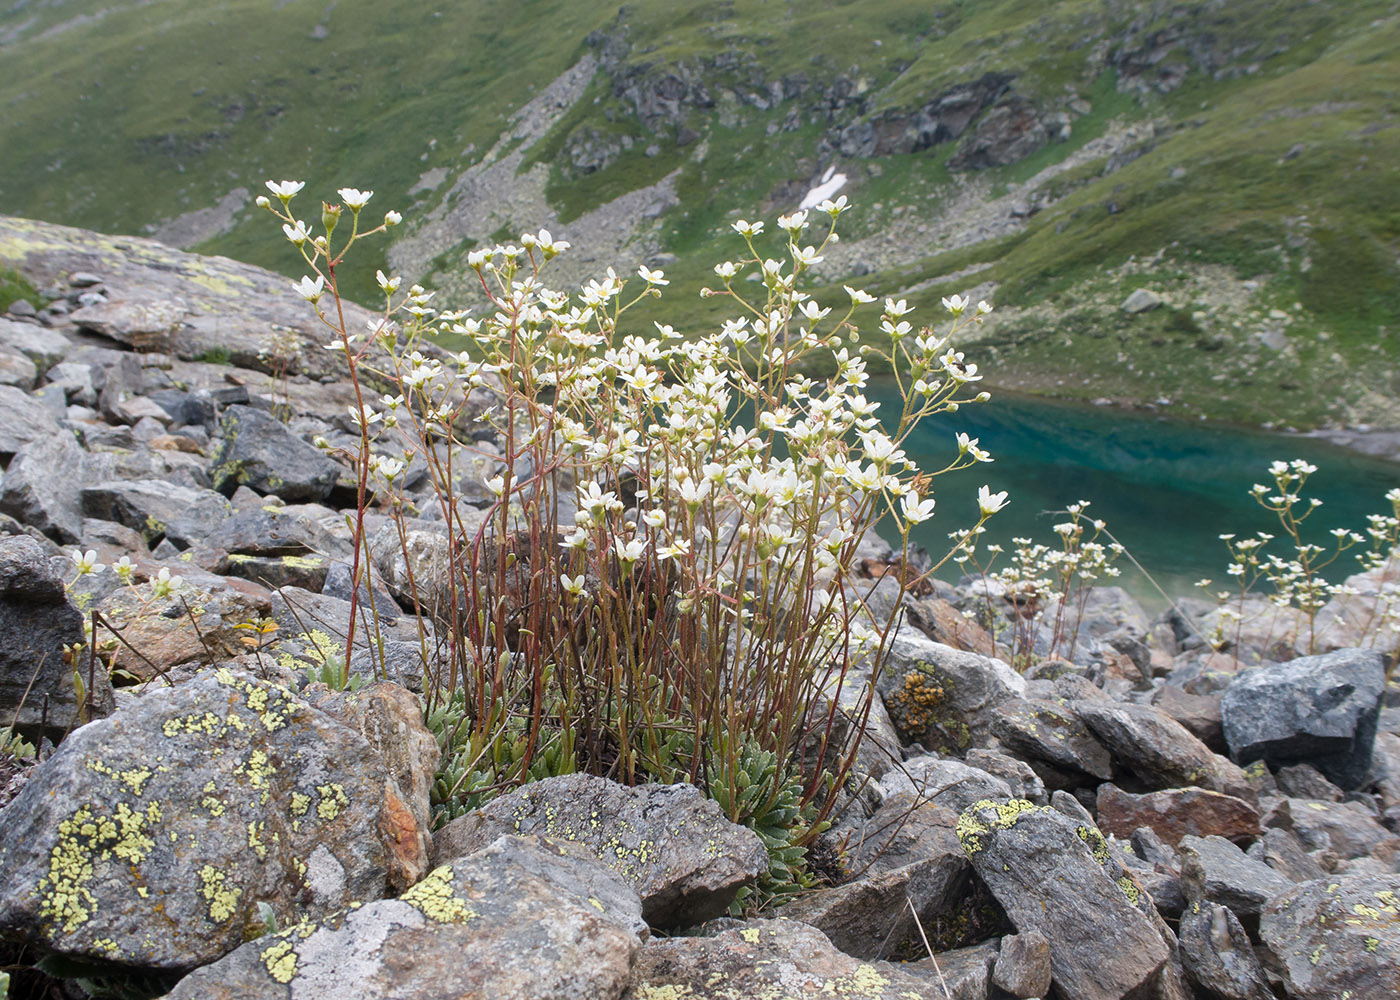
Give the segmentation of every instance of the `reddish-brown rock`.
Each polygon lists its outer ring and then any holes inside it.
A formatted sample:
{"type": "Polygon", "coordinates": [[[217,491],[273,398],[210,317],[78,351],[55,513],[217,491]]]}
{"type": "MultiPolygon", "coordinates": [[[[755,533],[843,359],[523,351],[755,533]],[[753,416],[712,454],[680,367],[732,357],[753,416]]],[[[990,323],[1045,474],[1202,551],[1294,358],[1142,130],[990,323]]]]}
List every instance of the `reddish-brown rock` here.
{"type": "Polygon", "coordinates": [[[1097,799],[1097,821],[1101,830],[1124,838],[1140,827],[1149,827],[1167,844],[1174,846],[1186,835],[1202,836],[1216,835],[1234,841],[1250,840],[1261,835],[1260,816],[1255,807],[1236,797],[1200,788],[1169,789],[1140,795],[1128,793],[1111,784],[1104,784],[1099,787],[1097,799]]]}

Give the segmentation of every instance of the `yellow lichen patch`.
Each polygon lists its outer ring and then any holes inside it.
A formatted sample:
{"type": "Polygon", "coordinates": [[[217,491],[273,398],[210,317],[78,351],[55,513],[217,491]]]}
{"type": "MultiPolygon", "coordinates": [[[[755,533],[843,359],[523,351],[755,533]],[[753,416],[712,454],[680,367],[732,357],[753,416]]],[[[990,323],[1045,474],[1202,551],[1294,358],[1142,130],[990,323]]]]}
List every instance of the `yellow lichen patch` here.
{"type": "Polygon", "coordinates": [[[290,812],[292,816],[299,817],[304,816],[309,807],[310,801],[310,796],[297,792],[292,792],[291,799],[290,812]]]}
{"type": "Polygon", "coordinates": [[[217,923],[226,922],[236,911],[238,901],[242,894],[241,888],[227,886],[227,875],[209,865],[204,865],[199,872],[200,886],[198,891],[208,904],[211,920],[217,923]]]}
{"type": "Polygon", "coordinates": [[[118,803],[112,815],[99,814],[91,806],[83,805],[58,825],[58,841],[51,850],[48,873],[40,879],[36,891],[40,898],[40,918],[57,922],[65,934],[70,934],[92,917],[97,901],[86,886],[93,876],[95,863],[115,857],[138,866],[155,846],[146,824],[160,821],[160,809],[154,803],[143,812],[133,811],[126,803],[118,803]]]}
{"type": "Polygon", "coordinates": [[[108,957],[117,958],[121,957],[121,951],[116,942],[109,938],[99,938],[92,941],[92,947],[96,950],[105,953],[108,957]]]}
{"type": "Polygon", "coordinates": [[[902,719],[903,726],[908,731],[914,732],[925,729],[931,720],[935,709],[944,701],[946,694],[944,687],[932,677],[917,669],[906,672],[901,685],[893,690],[890,698],[902,719]]]}
{"type": "Polygon", "coordinates": [[[866,997],[876,995],[890,985],[890,980],[881,974],[872,966],[863,964],[856,969],[852,975],[831,980],[827,983],[823,992],[829,995],[857,997],[866,997]]]}
{"type": "Polygon", "coordinates": [[[440,923],[466,923],[479,915],[469,907],[466,902],[453,893],[451,883],[453,872],[451,866],[443,866],[436,869],[401,896],[401,900],[408,903],[431,920],[440,923]]]}
{"type": "Polygon", "coordinates": [[[654,986],[643,983],[636,995],[638,1000],[678,1000],[695,995],[688,985],[666,985],[654,986]]]}
{"type": "Polygon", "coordinates": [[[248,847],[256,853],[260,860],[265,860],[268,855],[268,848],[261,842],[260,835],[265,826],[262,821],[249,822],[247,829],[248,835],[248,847]]]}
{"type": "Polygon", "coordinates": [[[1135,906],[1139,903],[1140,897],[1140,892],[1136,883],[1130,878],[1125,875],[1117,879],[1117,884],[1120,889],[1128,900],[1135,906]]]}
{"type": "Polygon", "coordinates": [[[317,816],[324,821],[330,821],[336,818],[342,809],[349,805],[349,800],[341,785],[337,783],[330,783],[316,786],[316,790],[320,797],[317,807],[317,816]]]}
{"type": "Polygon", "coordinates": [[[759,942],[760,938],[760,932],[755,928],[745,928],[740,932],[743,939],[750,944],[755,944],[759,942]]]}
{"type": "Polygon", "coordinates": [[[127,786],[138,797],[142,794],[145,784],[152,777],[154,772],[150,769],[145,767],[138,767],[119,772],[98,760],[89,760],[86,765],[90,770],[106,776],[127,786]]]}
{"type": "Polygon", "coordinates": [[[288,984],[295,976],[297,964],[297,956],[290,941],[281,941],[260,952],[260,958],[272,978],[279,983],[288,984]]]}
{"type": "Polygon", "coordinates": [[[994,829],[1006,829],[1014,826],[1021,816],[1027,812],[1042,811],[1049,807],[1039,807],[1025,799],[1014,799],[1004,802],[989,799],[977,802],[960,816],[955,831],[964,852],[969,855],[979,852],[985,845],[981,837],[994,829]],[[979,819],[977,815],[993,809],[996,814],[986,821],[979,819]]]}
{"type": "Polygon", "coordinates": [[[1078,826],[1075,831],[1078,837],[1090,848],[1096,862],[1102,866],[1107,866],[1111,857],[1111,852],[1106,840],[1101,832],[1096,827],[1078,826]]]}

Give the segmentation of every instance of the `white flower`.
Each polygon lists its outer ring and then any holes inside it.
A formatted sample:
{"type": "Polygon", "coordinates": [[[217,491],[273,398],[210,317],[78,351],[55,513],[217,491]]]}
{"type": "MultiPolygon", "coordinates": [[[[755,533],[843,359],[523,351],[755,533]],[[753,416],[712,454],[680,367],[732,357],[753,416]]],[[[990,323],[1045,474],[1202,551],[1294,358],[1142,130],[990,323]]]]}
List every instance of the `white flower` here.
{"type": "Polygon", "coordinates": [[[942,298],[942,306],[955,316],[959,316],[965,311],[971,301],[966,297],[955,294],[950,297],[946,297],[942,298]]]}
{"type": "Polygon", "coordinates": [[[95,550],[89,550],[85,552],[79,549],[75,549],[70,552],[70,557],[76,565],[79,575],[95,574],[105,569],[105,565],[98,562],[95,550]]]}
{"type": "Polygon", "coordinates": [[[296,221],[294,226],[289,224],[283,224],[282,228],[287,239],[296,246],[300,247],[310,238],[310,234],[304,222],[300,221],[296,221]]]}
{"type": "Polygon", "coordinates": [[[132,564],[129,556],[123,555],[112,567],[121,582],[129,585],[136,567],[132,564]]]}
{"type": "Polygon", "coordinates": [[[270,201],[265,195],[260,195],[255,198],[255,205],[260,208],[270,208],[270,201]]]}
{"type": "Polygon", "coordinates": [[[984,300],[980,300],[977,304],[976,310],[979,315],[985,315],[992,312],[993,308],[989,303],[984,300]]]}
{"type": "Polygon", "coordinates": [[[634,539],[626,542],[621,538],[615,538],[614,543],[614,549],[620,561],[629,566],[637,561],[645,552],[646,544],[644,540],[634,539]]]}
{"type": "Polygon", "coordinates": [[[666,522],[666,515],[664,510],[656,509],[648,511],[641,516],[645,524],[651,527],[658,527],[662,525],[666,522]]]}
{"type": "Polygon", "coordinates": [[[901,500],[901,509],[906,519],[911,523],[919,523],[933,516],[935,501],[932,497],[921,501],[918,492],[911,489],[901,500]]]}
{"type": "Polygon", "coordinates": [[[165,598],[182,587],[184,582],[181,576],[171,574],[168,568],[162,567],[156,576],[151,579],[150,583],[154,596],[158,598],[165,598]]]}
{"type": "Polygon", "coordinates": [[[265,185],[272,193],[285,203],[298,193],[305,186],[304,182],[294,181],[287,181],[275,182],[268,180],[265,185]]]}
{"type": "Polygon", "coordinates": [[[809,246],[793,252],[794,261],[804,266],[811,266],[823,260],[823,256],[819,255],[814,246],[809,246]]]}
{"type": "Polygon", "coordinates": [[[741,235],[748,236],[756,236],[761,234],[764,230],[764,223],[761,221],[751,223],[742,219],[732,223],[732,228],[741,235]]]}
{"type": "Polygon", "coordinates": [[[394,292],[399,288],[402,279],[398,276],[391,278],[387,278],[382,270],[376,270],[376,276],[377,282],[383,291],[387,294],[394,292]]]}
{"type": "Polygon", "coordinates": [[[398,211],[390,210],[385,213],[384,220],[384,226],[389,227],[399,225],[402,221],[402,216],[398,211]]]}
{"type": "Polygon", "coordinates": [[[726,261],[714,266],[715,273],[721,277],[727,279],[733,278],[738,273],[738,267],[734,262],[726,261]]]}
{"type": "Polygon", "coordinates": [[[504,479],[500,475],[483,480],[487,488],[493,495],[498,497],[502,496],[504,489],[504,479]]]}
{"type": "Polygon", "coordinates": [[[340,189],[338,193],[345,205],[353,211],[357,212],[364,207],[373,195],[373,191],[360,191],[349,187],[340,189]]]}
{"type": "Polygon", "coordinates": [[[992,495],[989,486],[985,485],[978,490],[978,504],[982,517],[989,517],[1002,509],[1007,503],[1007,491],[1002,491],[992,495]]]}
{"type": "Polygon", "coordinates": [[[664,272],[660,270],[652,270],[644,265],[638,269],[639,276],[650,285],[659,285],[663,286],[669,284],[669,280],[664,278],[664,272]]]}
{"type": "Polygon", "coordinates": [[[308,276],[303,276],[299,282],[293,284],[293,288],[306,300],[313,303],[317,302],[322,297],[324,290],[324,277],[319,275],[314,281],[308,276]]]}
{"type": "Polygon", "coordinates": [[[846,195],[841,195],[834,201],[827,199],[817,206],[818,210],[835,218],[849,207],[846,195]]]}
{"type": "Polygon", "coordinates": [[[658,557],[662,560],[673,558],[678,558],[689,553],[691,548],[691,541],[683,539],[677,539],[671,544],[662,547],[657,550],[658,557]]]}
{"type": "Polygon", "coordinates": [[[584,574],[579,574],[572,577],[566,574],[560,574],[560,583],[563,589],[568,593],[575,596],[583,594],[585,578],[584,574]]]}
{"type": "Polygon", "coordinates": [[[786,216],[780,216],[778,220],[779,227],[787,231],[793,238],[807,226],[807,212],[803,209],[786,216]]]}
{"type": "Polygon", "coordinates": [[[861,304],[870,303],[876,301],[876,297],[862,290],[854,289],[848,285],[842,287],[844,287],[854,304],[861,304]]]}
{"type": "Polygon", "coordinates": [[[376,463],[377,471],[387,480],[392,481],[397,475],[403,471],[404,465],[401,461],[385,456],[376,456],[376,463]]]}
{"type": "Polygon", "coordinates": [[[914,310],[908,305],[907,300],[903,299],[896,301],[891,298],[886,298],[885,303],[885,313],[892,318],[897,318],[914,310]]]}

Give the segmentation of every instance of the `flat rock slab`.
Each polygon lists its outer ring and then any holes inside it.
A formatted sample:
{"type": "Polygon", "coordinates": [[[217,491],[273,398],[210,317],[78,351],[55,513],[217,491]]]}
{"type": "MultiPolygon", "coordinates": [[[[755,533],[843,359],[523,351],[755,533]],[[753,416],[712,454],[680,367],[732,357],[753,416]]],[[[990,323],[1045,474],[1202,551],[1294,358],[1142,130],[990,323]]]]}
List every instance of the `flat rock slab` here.
{"type": "Polygon", "coordinates": [[[502,838],[477,854],[437,868],[398,899],[357,904],[315,923],[308,921],[245,944],[220,961],[195,972],[180,982],[166,1000],[324,1000],[330,996],[391,997],[401,1000],[479,997],[494,1000],[615,1000],[628,985],[633,959],[639,947],[640,905],[636,895],[597,863],[579,861],[564,846],[537,838],[502,838]]]}
{"type": "Polygon", "coordinates": [[[602,778],[577,774],[532,783],[450,823],[434,835],[434,859],[438,862],[471,853],[502,835],[532,833],[576,841],[586,846],[640,895],[647,922],[655,927],[688,927],[724,913],[739,891],[769,869],[769,856],[757,834],[726,819],[719,805],[689,784],[626,787],[602,778]]]}
{"type": "Polygon", "coordinates": [[[1072,776],[1086,775],[1101,780],[1112,778],[1112,760],[1108,751],[1075,714],[1061,704],[1044,699],[1013,699],[1000,704],[992,711],[991,730],[1001,743],[1029,760],[1049,764],[1056,771],[1072,776]]]}
{"type": "Polygon", "coordinates": [[[821,932],[799,921],[783,919],[760,920],[707,937],[680,937],[648,942],[638,955],[632,987],[624,994],[625,1000],[752,1000],[763,998],[839,997],[849,1000],[897,1000],[943,996],[936,984],[885,962],[866,963],[838,951],[821,932]]]}
{"type": "Polygon", "coordinates": [[[1065,1000],[1117,1000],[1155,979],[1169,956],[1168,947],[1154,922],[1140,908],[1146,894],[1128,876],[1110,877],[1110,851],[1097,828],[1081,826],[1049,807],[1037,807],[1026,800],[980,802],[963,813],[958,824],[959,839],[974,868],[1007,913],[1018,932],[1038,931],[1055,944],[1051,958],[1053,982],[1065,1000]]]}
{"type": "Polygon", "coordinates": [[[1217,835],[1233,841],[1248,841],[1260,836],[1260,815],[1255,806],[1236,797],[1200,788],[1170,789],[1138,795],[1125,792],[1110,783],[1098,788],[1096,808],[1097,823],[1103,831],[1125,838],[1141,827],[1149,827],[1167,844],[1174,846],[1186,835],[1202,836],[1217,835]]]}
{"type": "Polygon", "coordinates": [[[1288,995],[1296,1000],[1357,1000],[1400,996],[1400,889],[1394,877],[1344,875],[1305,883],[1276,898],[1260,916],[1260,937],[1278,959],[1288,995]]]}
{"type": "Polygon", "coordinates": [[[326,915],[353,901],[380,898],[386,890],[385,852],[378,835],[386,783],[370,746],[360,733],[278,686],[221,668],[173,688],[148,692],[126,709],[75,731],[34,773],[0,818],[0,932],[69,957],[161,970],[186,970],[213,961],[242,944],[250,930],[263,925],[257,904],[266,901],[280,920],[326,915]]]}
{"type": "Polygon", "coordinates": [[[1345,649],[1317,656],[1302,657],[1286,663],[1242,672],[1225,691],[1221,705],[1223,726],[1232,759],[1242,764],[1262,759],[1275,768],[1291,764],[1309,763],[1342,789],[1358,789],[1367,779],[1386,678],[1383,657],[1375,650],[1345,649]]]}

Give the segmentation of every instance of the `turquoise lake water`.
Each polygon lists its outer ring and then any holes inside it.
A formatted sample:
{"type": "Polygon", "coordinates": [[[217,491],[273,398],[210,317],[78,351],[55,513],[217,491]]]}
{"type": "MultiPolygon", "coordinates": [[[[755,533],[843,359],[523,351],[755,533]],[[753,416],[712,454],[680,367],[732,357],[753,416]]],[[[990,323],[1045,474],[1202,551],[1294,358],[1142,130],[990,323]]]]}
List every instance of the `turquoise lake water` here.
{"type": "MultiPolygon", "coordinates": [[[[1383,494],[1400,484],[1400,465],[1362,456],[1311,438],[1167,419],[1112,409],[1066,405],[993,392],[993,400],[926,421],[905,445],[922,468],[942,467],[956,454],[955,432],[976,436],[996,461],[940,477],[934,484],[938,515],[923,524],[915,539],[937,558],[947,551],[947,532],[976,520],[976,489],[984,483],[1009,493],[1010,505],[989,521],[986,539],[1006,544],[1016,535],[1049,544],[1056,540],[1050,527],[1062,518],[1049,513],[1081,499],[1091,501],[1090,514],[1099,517],[1170,595],[1197,593],[1193,584],[1204,576],[1223,583],[1227,555],[1219,534],[1278,530],[1275,516],[1259,507],[1248,493],[1253,483],[1273,483],[1266,470],[1272,461],[1302,458],[1319,467],[1304,493],[1324,501],[1307,525],[1320,545],[1333,526],[1364,530],[1367,513],[1390,513],[1383,494]]],[[[1153,607],[1163,603],[1147,581],[1124,560],[1122,584],[1153,607]]],[[[872,384],[866,395],[892,409],[898,403],[891,388],[872,384]]],[[[1357,570],[1349,552],[1338,563],[1344,576],[1357,570]]],[[[955,567],[940,575],[956,579],[955,567]]]]}

